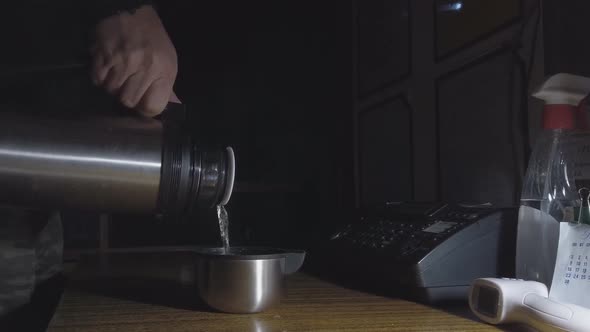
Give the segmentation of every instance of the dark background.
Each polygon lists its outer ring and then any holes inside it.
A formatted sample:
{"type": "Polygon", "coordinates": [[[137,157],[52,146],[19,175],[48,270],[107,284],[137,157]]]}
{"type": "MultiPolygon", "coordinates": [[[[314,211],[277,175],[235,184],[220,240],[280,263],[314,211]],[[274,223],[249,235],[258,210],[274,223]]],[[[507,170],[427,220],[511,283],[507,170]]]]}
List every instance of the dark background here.
{"type": "Polygon", "coordinates": [[[565,2],[556,0],[546,0],[543,2],[544,8],[543,17],[545,29],[544,31],[545,53],[545,70],[547,75],[562,72],[573,73],[584,76],[590,76],[590,46],[587,41],[590,28],[590,21],[585,19],[584,14],[590,10],[590,2],[579,0],[565,2]]]}

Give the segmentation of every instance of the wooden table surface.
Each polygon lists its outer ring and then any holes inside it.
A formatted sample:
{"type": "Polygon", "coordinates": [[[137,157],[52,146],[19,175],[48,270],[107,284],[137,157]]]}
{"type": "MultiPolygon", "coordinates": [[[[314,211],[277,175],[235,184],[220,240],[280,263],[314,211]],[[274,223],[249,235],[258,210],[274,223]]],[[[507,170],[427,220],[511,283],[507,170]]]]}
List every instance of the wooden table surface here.
{"type": "Polygon", "coordinates": [[[402,300],[377,296],[341,287],[302,273],[289,276],[286,297],[281,304],[263,313],[243,315],[214,312],[196,303],[189,289],[175,290],[136,281],[119,287],[119,291],[113,291],[113,282],[109,282],[109,287],[84,287],[89,284],[73,282],[67,287],[60,305],[49,328],[49,332],[76,331],[124,331],[128,332],[143,331],[254,331],[258,332],[277,331],[499,331],[496,327],[479,322],[463,307],[445,311],[402,300]],[[128,291],[133,287],[140,292],[128,291]]]}

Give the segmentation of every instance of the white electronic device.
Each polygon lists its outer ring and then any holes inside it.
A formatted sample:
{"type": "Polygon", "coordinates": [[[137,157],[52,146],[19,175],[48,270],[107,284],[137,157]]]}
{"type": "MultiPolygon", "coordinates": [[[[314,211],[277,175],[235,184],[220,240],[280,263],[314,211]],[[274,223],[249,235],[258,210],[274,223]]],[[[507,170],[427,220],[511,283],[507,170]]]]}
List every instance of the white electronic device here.
{"type": "Polygon", "coordinates": [[[481,319],[489,324],[520,323],[528,325],[540,331],[570,331],[579,332],[590,331],[590,309],[585,308],[577,305],[561,303],[548,298],[548,289],[544,284],[534,281],[526,281],[518,279],[481,278],[474,281],[471,286],[469,294],[469,305],[472,311],[481,319]]]}

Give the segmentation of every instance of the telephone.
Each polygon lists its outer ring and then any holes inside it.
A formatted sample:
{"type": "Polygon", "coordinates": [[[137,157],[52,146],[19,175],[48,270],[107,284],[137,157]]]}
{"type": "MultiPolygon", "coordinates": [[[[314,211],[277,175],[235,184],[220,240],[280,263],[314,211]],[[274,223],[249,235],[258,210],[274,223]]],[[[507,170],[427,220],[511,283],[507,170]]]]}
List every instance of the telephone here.
{"type": "Polygon", "coordinates": [[[339,229],[318,249],[315,261],[320,273],[332,279],[340,280],[371,291],[401,296],[417,301],[431,304],[449,300],[467,300],[469,285],[477,277],[514,276],[514,265],[517,213],[517,208],[497,208],[487,205],[408,202],[395,202],[376,208],[361,211],[355,221],[339,229]]]}

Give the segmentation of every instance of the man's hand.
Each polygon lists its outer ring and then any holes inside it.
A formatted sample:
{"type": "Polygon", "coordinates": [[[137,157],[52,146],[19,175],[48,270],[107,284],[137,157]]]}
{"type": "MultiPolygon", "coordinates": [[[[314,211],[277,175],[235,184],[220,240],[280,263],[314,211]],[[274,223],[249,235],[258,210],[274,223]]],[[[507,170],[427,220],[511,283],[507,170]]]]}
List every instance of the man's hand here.
{"type": "Polygon", "coordinates": [[[110,93],[117,96],[124,106],[135,109],[145,116],[155,116],[162,112],[168,101],[180,102],[172,90],[177,74],[177,56],[176,51],[154,7],[146,5],[141,7],[132,13],[123,13],[114,15],[103,20],[97,25],[95,33],[96,41],[91,50],[93,58],[92,77],[95,84],[102,86],[110,93]]]}

